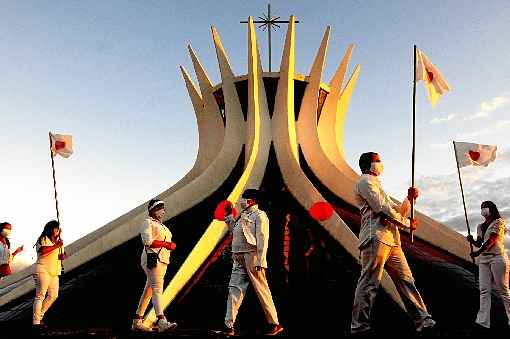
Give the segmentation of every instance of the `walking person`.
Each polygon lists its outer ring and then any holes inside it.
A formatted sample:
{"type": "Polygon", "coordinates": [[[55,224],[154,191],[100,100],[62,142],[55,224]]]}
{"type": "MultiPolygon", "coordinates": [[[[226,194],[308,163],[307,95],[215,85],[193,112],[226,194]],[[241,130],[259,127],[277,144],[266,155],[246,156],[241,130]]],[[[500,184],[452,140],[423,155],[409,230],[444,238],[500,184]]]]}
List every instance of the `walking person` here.
{"type": "MultiPolygon", "coordinates": [[[[382,173],[383,167],[379,154],[372,152],[361,154],[359,164],[362,174],[355,186],[355,194],[361,211],[361,225],[359,237],[359,247],[361,254],[361,274],[356,287],[352,312],[351,333],[358,335],[368,334],[371,330],[370,321],[370,315],[381,280],[385,269],[391,277],[418,332],[428,331],[434,328],[435,323],[428,311],[415,285],[413,276],[401,247],[399,230],[396,225],[400,227],[416,229],[416,220],[408,220],[404,211],[408,208],[409,202],[404,202],[401,206],[397,206],[383,190],[378,178],[382,173]]],[[[412,186],[408,191],[407,201],[418,198],[418,190],[412,186]]]]}
{"type": "Polygon", "coordinates": [[[61,261],[64,260],[63,247],[63,242],[61,238],[61,231],[59,222],[55,220],[50,220],[44,227],[43,231],[37,240],[35,245],[37,254],[37,260],[35,266],[35,272],[34,277],[36,288],[35,296],[33,306],[33,325],[40,329],[43,325],[42,319],[48,310],[57,298],[59,289],[59,278],[62,269],[62,265],[61,261]]]}
{"type": "Polygon", "coordinates": [[[171,252],[177,247],[171,240],[173,236],[168,227],[163,224],[163,218],[165,214],[164,201],[153,199],[148,203],[148,212],[149,216],[144,222],[141,228],[141,239],[144,246],[141,255],[141,265],[146,275],[146,283],[137,308],[132,324],[131,329],[135,331],[149,332],[153,329],[143,323],[143,316],[152,297],[152,304],[157,315],[156,328],[157,332],[163,332],[172,330],[178,327],[176,323],[168,321],[163,313],[162,298],[164,278],[170,259],[171,252]]]}
{"type": "Polygon", "coordinates": [[[495,204],[491,201],[484,201],[481,205],[481,215],[485,218],[484,222],[478,225],[477,230],[477,237],[476,241],[470,234],[467,239],[470,243],[479,248],[470,255],[474,258],[479,256],[478,267],[479,265],[479,276],[480,306],[475,323],[486,329],[490,329],[491,292],[493,288],[497,291],[503,302],[503,303],[510,326],[510,302],[509,279],[509,271],[510,267],[504,244],[505,239],[506,227],[505,221],[501,216],[495,204]]]}
{"type": "Polygon", "coordinates": [[[2,222],[0,225],[0,279],[11,274],[12,273],[11,264],[15,256],[23,250],[23,246],[18,247],[11,255],[10,249],[11,245],[9,238],[12,231],[12,225],[7,222],[2,222]]]}
{"type": "Polygon", "coordinates": [[[268,335],[275,335],[283,331],[283,327],[279,323],[277,313],[267,281],[266,275],[267,263],[266,259],[269,237],[269,220],[265,212],[259,209],[257,203],[259,196],[258,191],[254,189],[246,189],[239,200],[242,211],[236,220],[232,215],[232,206],[226,205],[225,209],[226,215],[225,220],[232,235],[232,245],[233,265],[228,290],[227,306],[224,324],[225,328],[223,332],[227,335],[235,335],[235,321],[249,284],[251,283],[262,306],[269,327],[263,334],[268,335]]]}

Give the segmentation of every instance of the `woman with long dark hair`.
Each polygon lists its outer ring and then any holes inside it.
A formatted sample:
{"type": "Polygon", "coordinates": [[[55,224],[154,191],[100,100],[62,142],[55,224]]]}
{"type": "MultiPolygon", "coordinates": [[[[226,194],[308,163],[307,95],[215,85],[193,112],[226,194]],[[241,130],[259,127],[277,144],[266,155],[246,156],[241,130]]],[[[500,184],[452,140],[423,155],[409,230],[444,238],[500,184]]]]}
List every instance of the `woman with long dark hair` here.
{"type": "Polygon", "coordinates": [[[37,258],[34,277],[36,287],[36,291],[33,306],[33,325],[39,327],[42,325],[42,320],[45,314],[58,296],[59,282],[59,278],[62,268],[61,262],[64,258],[63,251],[63,242],[61,238],[61,233],[59,221],[51,220],[45,226],[35,245],[37,253],[37,258]]]}
{"type": "Polygon", "coordinates": [[[2,222],[0,225],[0,279],[6,276],[11,274],[12,272],[10,265],[12,261],[17,254],[23,250],[23,246],[18,247],[11,255],[10,248],[11,244],[10,243],[9,237],[12,231],[12,225],[7,222],[2,222]]]}
{"type": "Polygon", "coordinates": [[[131,329],[135,331],[151,332],[154,329],[144,324],[143,319],[146,309],[151,299],[157,318],[155,325],[158,332],[161,332],[173,330],[178,324],[168,321],[163,312],[162,298],[164,278],[170,259],[170,253],[176,248],[175,243],[171,242],[172,234],[168,228],[163,223],[163,218],[165,214],[164,202],[153,198],[148,205],[148,211],[149,217],[146,219],[141,228],[141,239],[144,246],[141,256],[141,265],[147,277],[145,286],[138,305],[132,324],[131,329]]]}
{"type": "Polygon", "coordinates": [[[480,306],[476,321],[477,324],[485,328],[490,328],[491,292],[493,286],[502,299],[508,319],[510,320],[510,303],[509,274],[510,266],[508,257],[506,253],[504,244],[506,228],[505,221],[501,216],[495,204],[491,201],[484,201],[481,205],[481,215],[485,218],[484,222],[478,225],[477,230],[477,237],[476,241],[470,234],[467,238],[470,243],[479,248],[471,254],[472,258],[480,256],[479,261],[479,278],[480,300],[480,306]]]}

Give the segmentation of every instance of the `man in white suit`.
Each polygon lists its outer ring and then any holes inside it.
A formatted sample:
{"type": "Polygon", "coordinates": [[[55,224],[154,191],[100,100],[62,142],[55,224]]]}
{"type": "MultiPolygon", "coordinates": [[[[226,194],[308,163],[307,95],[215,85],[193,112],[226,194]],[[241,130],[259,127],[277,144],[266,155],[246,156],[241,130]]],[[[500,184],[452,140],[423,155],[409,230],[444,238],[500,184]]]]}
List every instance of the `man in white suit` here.
{"type": "Polygon", "coordinates": [[[279,325],[278,317],[266,277],[267,262],[266,258],[269,236],[269,221],[265,212],[259,209],[257,203],[259,196],[258,191],[254,189],[246,189],[239,201],[242,210],[238,218],[233,218],[231,205],[225,208],[226,215],[225,220],[232,235],[232,245],[233,265],[231,274],[225,319],[225,335],[235,335],[234,324],[248,286],[251,283],[258,297],[269,325],[268,330],[263,334],[270,335],[275,335],[283,331],[283,327],[279,325]]]}
{"type": "Polygon", "coordinates": [[[428,311],[415,285],[413,276],[401,247],[400,238],[398,227],[416,229],[416,220],[409,220],[405,217],[410,208],[410,201],[418,198],[418,190],[413,187],[409,188],[407,200],[400,206],[394,203],[390,197],[384,192],[378,178],[382,173],[383,167],[379,154],[372,152],[367,152],[360,155],[359,164],[362,174],[355,187],[355,193],[361,213],[361,225],[359,237],[359,247],[361,254],[361,273],[355,292],[351,326],[351,334],[362,335],[370,333],[370,313],[385,269],[391,277],[418,332],[429,332],[434,329],[435,323],[428,311]]]}

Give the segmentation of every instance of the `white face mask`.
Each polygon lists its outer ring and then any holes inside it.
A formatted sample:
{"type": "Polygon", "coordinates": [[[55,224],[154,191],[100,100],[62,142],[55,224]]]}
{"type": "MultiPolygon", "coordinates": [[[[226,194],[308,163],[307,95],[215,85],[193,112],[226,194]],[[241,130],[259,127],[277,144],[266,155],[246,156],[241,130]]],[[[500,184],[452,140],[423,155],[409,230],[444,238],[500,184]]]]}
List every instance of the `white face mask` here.
{"type": "Polygon", "coordinates": [[[10,236],[10,235],[12,231],[12,230],[4,228],[1,233],[4,237],[6,237],[10,236]]]}
{"type": "Polygon", "coordinates": [[[376,175],[379,176],[381,175],[384,169],[382,162],[372,162],[371,164],[370,171],[376,175]]]}
{"type": "Polygon", "coordinates": [[[159,208],[161,209],[156,210],[154,213],[155,218],[158,220],[162,221],[163,218],[166,212],[164,208],[159,208]]]}
{"type": "Polygon", "coordinates": [[[487,217],[490,216],[490,209],[488,208],[481,208],[481,214],[483,217],[487,217]]]}
{"type": "Polygon", "coordinates": [[[247,199],[241,197],[240,199],[239,197],[239,206],[242,208],[240,209],[245,209],[248,205],[247,199]]]}

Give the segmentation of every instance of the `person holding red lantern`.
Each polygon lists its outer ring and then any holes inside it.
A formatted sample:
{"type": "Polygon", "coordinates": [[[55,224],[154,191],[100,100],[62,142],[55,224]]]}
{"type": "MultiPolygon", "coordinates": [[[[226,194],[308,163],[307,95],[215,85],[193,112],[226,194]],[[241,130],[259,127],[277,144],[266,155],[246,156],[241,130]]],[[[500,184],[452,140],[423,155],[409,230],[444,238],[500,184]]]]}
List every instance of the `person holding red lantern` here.
{"type": "Polygon", "coordinates": [[[361,154],[359,164],[362,174],[355,186],[355,193],[361,213],[361,225],[359,237],[359,246],[361,257],[361,273],[355,292],[351,325],[351,333],[355,335],[367,334],[371,331],[369,319],[371,311],[385,268],[392,279],[418,332],[427,332],[435,328],[435,323],[428,311],[415,285],[413,276],[401,247],[400,238],[398,227],[416,230],[417,224],[416,219],[410,220],[406,218],[411,200],[418,198],[418,190],[413,187],[409,188],[407,199],[401,206],[396,205],[388,195],[383,191],[378,177],[382,174],[383,165],[378,154],[373,152],[361,154]]]}
{"type": "Polygon", "coordinates": [[[233,209],[231,204],[224,204],[226,222],[232,235],[232,244],[233,266],[229,283],[227,305],[223,333],[229,336],[235,334],[234,323],[250,282],[258,297],[269,325],[265,335],[275,335],[284,330],[279,323],[276,310],[266,277],[267,262],[266,258],[269,238],[269,221],[265,212],[259,209],[257,203],[260,191],[253,189],[246,189],[239,200],[239,204],[241,208],[240,216],[236,219],[232,214],[233,209]]]}

